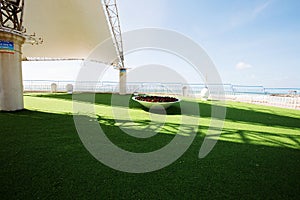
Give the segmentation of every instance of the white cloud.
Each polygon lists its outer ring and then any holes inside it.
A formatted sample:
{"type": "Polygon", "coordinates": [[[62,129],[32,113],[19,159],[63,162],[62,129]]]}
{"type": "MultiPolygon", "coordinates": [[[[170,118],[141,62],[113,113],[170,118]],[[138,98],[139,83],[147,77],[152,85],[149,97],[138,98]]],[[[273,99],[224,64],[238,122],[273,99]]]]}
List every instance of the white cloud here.
{"type": "Polygon", "coordinates": [[[250,78],[252,79],[256,79],[256,75],[255,74],[251,74],[250,78]]]}
{"type": "Polygon", "coordinates": [[[240,62],[236,64],[235,68],[238,70],[242,70],[250,68],[252,68],[252,65],[249,64],[244,62],[240,62]]]}
{"type": "Polygon", "coordinates": [[[254,10],[253,13],[253,17],[255,17],[265,10],[272,2],[274,0],[268,0],[270,1],[266,1],[266,2],[262,4],[257,6],[254,10]]]}
{"type": "Polygon", "coordinates": [[[230,21],[230,28],[235,28],[241,26],[250,22],[254,20],[262,13],[272,4],[274,0],[268,0],[263,3],[255,6],[255,7],[244,9],[242,9],[233,14],[233,15],[230,21]]]}

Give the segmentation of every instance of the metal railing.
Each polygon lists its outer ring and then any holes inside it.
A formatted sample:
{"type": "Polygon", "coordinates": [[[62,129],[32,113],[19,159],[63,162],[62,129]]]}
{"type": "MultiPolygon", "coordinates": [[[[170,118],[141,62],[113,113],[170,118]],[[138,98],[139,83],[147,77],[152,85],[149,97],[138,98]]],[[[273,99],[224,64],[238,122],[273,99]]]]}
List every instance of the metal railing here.
{"type": "MultiPolygon", "coordinates": [[[[262,86],[247,86],[239,85],[223,84],[222,86],[225,95],[225,99],[235,101],[274,106],[295,109],[300,109],[300,88],[265,88],[262,86]]],[[[88,81],[84,82],[66,81],[44,80],[23,80],[24,92],[68,92],[67,85],[72,85],[73,91],[76,92],[86,92],[109,93],[117,93],[119,90],[119,83],[106,81],[100,82],[92,82],[88,81]]],[[[203,84],[192,84],[170,83],[136,82],[127,82],[127,86],[126,89],[128,93],[147,93],[170,94],[182,96],[191,96],[200,97],[201,91],[206,86],[203,84]]]]}

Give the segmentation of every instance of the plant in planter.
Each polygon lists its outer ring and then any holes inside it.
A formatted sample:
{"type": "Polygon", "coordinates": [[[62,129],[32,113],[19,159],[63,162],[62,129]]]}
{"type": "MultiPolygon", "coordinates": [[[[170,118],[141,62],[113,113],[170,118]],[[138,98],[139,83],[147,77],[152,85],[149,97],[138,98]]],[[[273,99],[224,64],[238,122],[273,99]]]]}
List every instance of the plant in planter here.
{"type": "Polygon", "coordinates": [[[133,99],[133,100],[138,102],[142,105],[147,108],[156,109],[162,109],[162,108],[166,109],[171,106],[171,105],[180,101],[181,100],[174,97],[162,96],[136,96],[131,98],[133,99]]]}

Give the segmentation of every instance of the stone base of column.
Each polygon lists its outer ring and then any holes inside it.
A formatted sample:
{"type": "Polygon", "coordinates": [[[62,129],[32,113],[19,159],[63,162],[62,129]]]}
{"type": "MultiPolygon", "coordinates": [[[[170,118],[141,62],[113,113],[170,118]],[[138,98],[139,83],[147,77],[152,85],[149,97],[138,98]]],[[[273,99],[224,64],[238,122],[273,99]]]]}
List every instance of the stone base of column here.
{"type": "Polygon", "coordinates": [[[24,109],[23,94],[22,66],[22,46],[25,42],[25,38],[11,33],[5,32],[0,30],[0,111],[14,111],[24,109]]]}

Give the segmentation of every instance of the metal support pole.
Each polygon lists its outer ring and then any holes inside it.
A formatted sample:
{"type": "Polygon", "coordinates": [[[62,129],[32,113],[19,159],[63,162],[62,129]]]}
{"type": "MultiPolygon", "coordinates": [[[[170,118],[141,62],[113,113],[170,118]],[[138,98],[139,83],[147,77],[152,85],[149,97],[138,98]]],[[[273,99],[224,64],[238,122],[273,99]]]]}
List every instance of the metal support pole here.
{"type": "Polygon", "coordinates": [[[127,83],[127,73],[126,75],[127,69],[125,68],[120,68],[119,71],[119,94],[121,95],[125,95],[127,93],[126,89],[127,85],[126,87],[127,83]]]}

